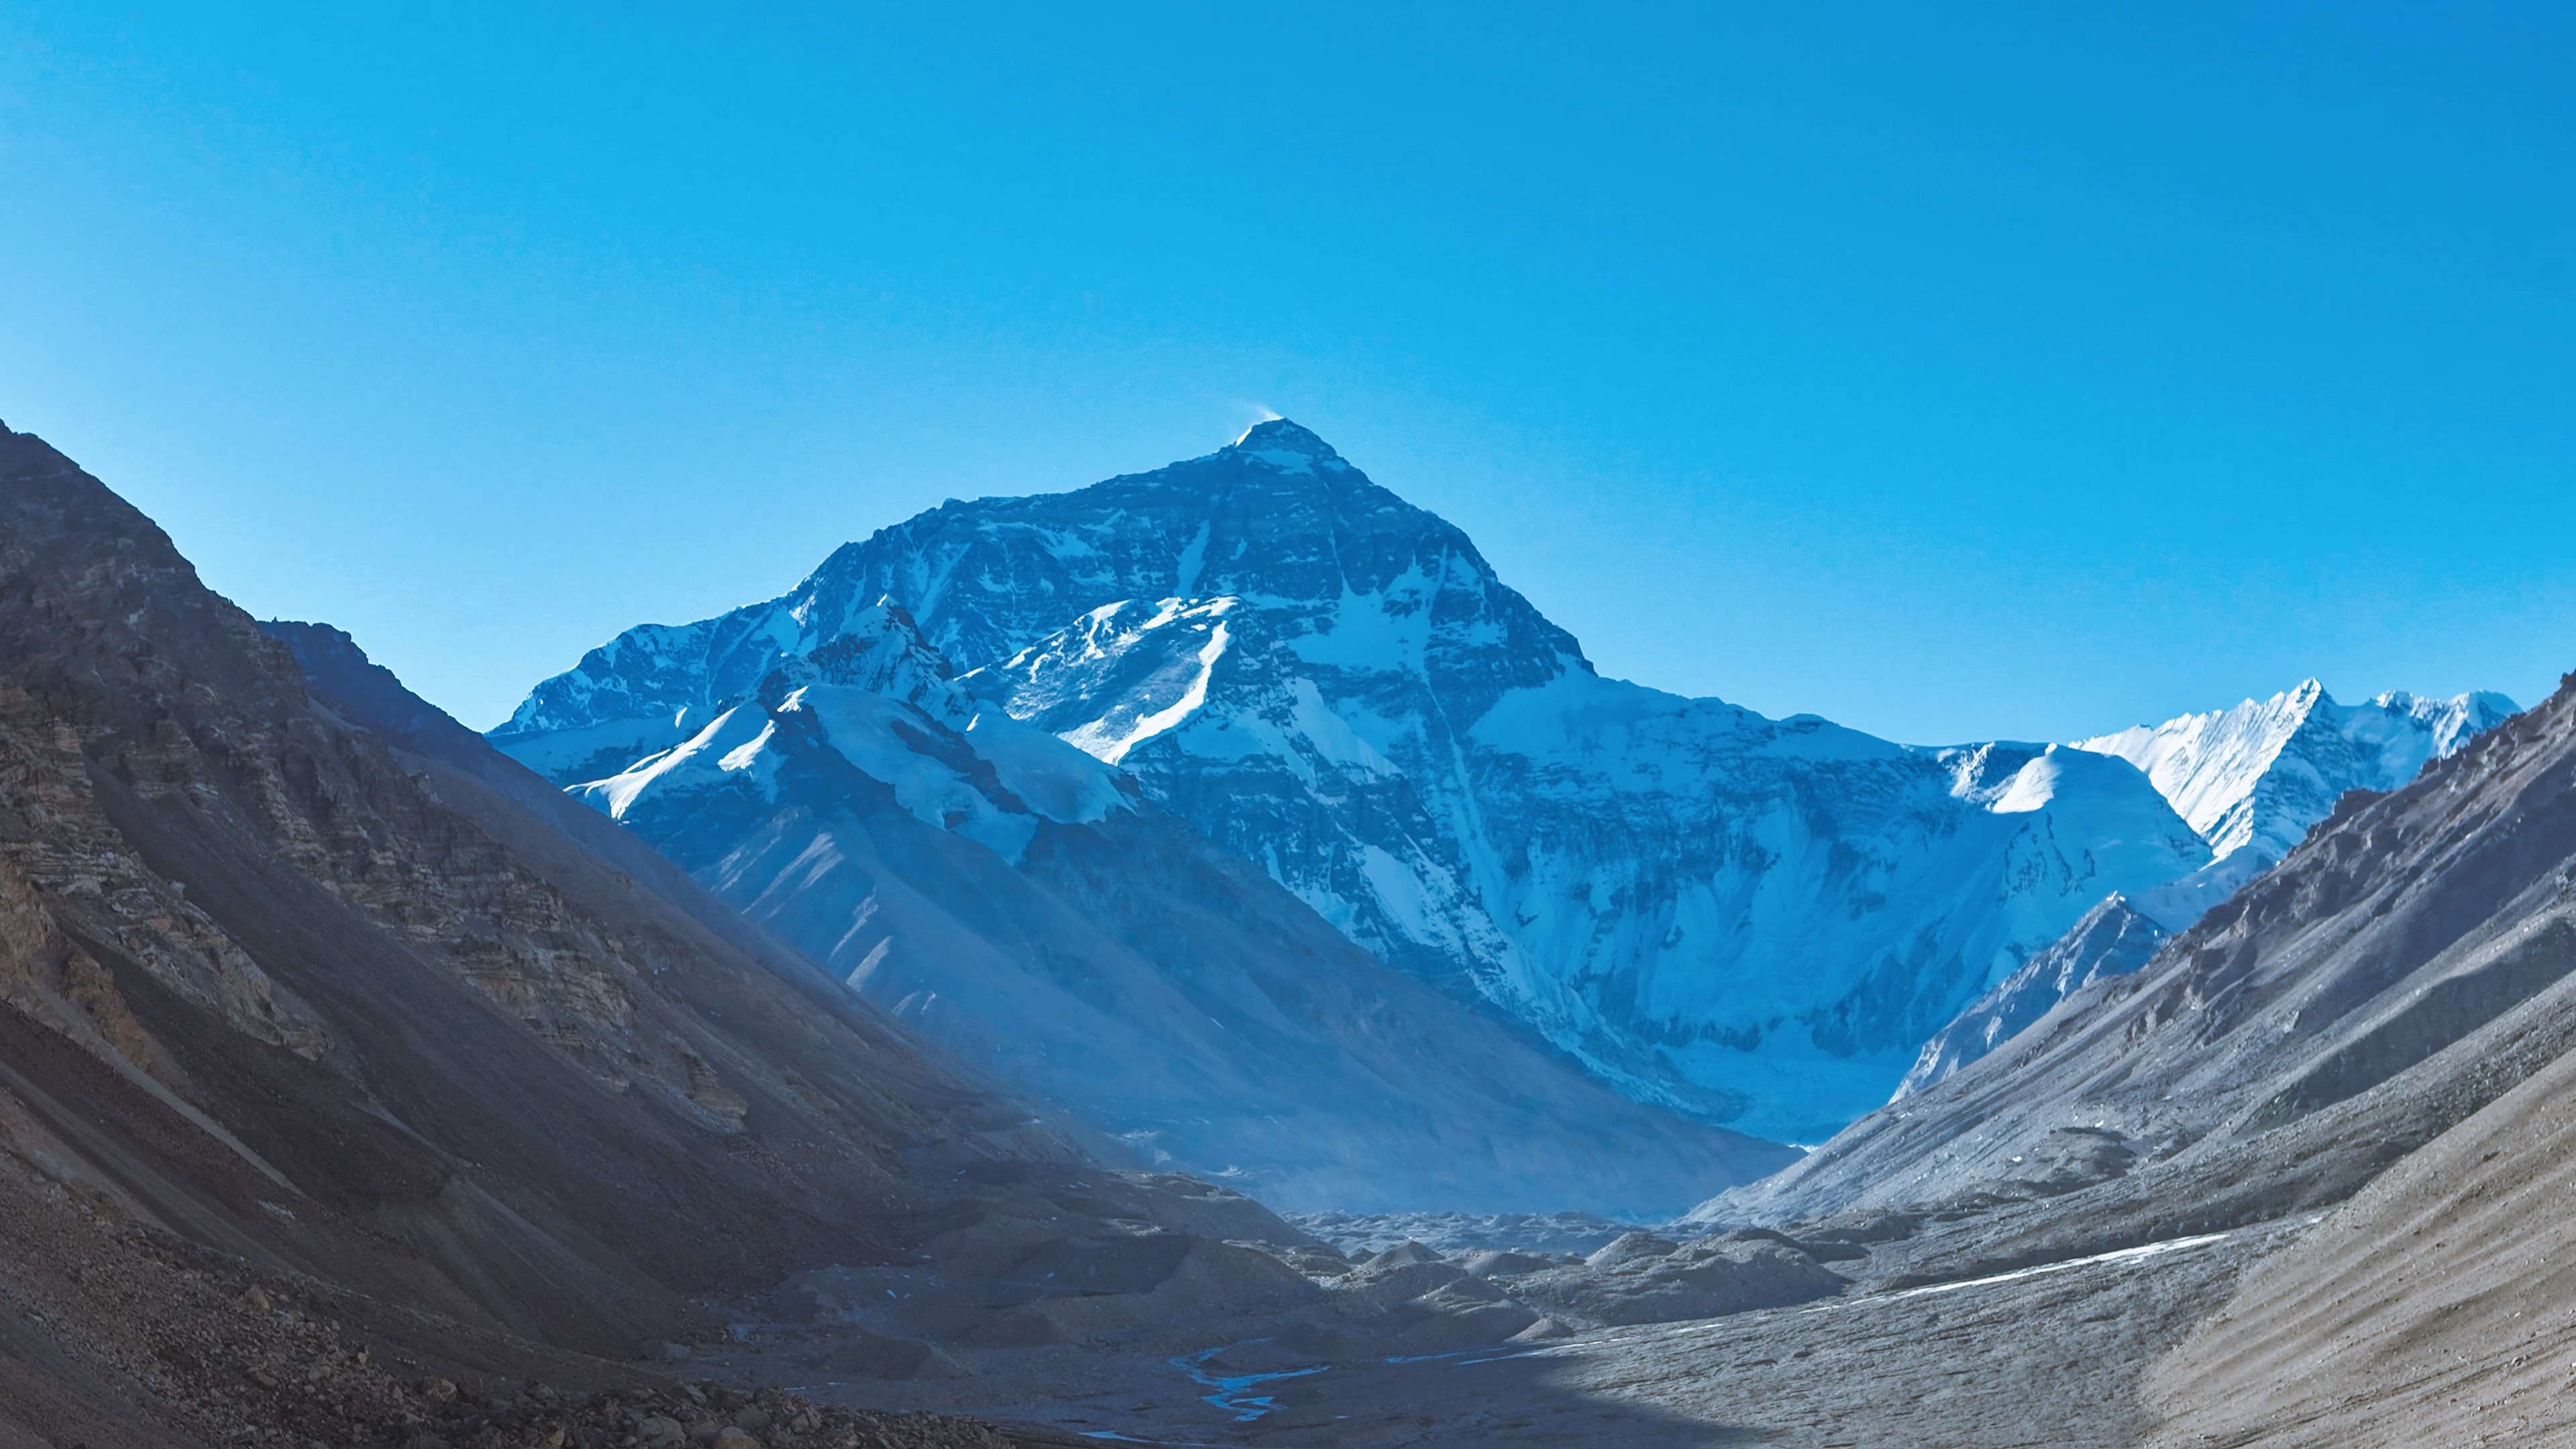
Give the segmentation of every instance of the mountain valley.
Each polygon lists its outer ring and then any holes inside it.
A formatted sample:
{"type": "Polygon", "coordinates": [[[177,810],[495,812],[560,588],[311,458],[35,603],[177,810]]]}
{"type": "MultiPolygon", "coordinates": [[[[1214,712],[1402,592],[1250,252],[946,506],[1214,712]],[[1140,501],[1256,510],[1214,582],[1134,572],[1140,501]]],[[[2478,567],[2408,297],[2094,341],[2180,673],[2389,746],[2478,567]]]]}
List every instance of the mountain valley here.
{"type": "Polygon", "coordinates": [[[2320,686],[2087,741],[1916,747],[1603,679],[1447,525],[1378,489],[1302,428],[1273,422],[1213,456],[1068,495],[954,504],[841,551],[789,598],[694,626],[631,630],[482,737],[415,695],[334,627],[252,619],[211,591],[155,525],[31,434],[0,440],[0,1242],[0,1445],[752,1446],[2189,1444],[2462,1443],[2509,1420],[2532,1443],[2562,1440],[2568,1049],[2576,1044],[2576,683],[2525,713],[2494,695],[2336,703],[2320,686]]]}

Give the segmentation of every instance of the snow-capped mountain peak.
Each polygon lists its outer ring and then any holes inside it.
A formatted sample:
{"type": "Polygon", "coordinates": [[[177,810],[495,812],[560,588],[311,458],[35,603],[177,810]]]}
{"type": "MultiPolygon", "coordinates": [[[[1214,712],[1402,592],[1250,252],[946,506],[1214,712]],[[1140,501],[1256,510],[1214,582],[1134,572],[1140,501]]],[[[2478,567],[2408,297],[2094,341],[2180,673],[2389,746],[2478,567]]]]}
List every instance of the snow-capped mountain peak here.
{"type": "MultiPolygon", "coordinates": [[[[1516,1019],[1627,1092],[1783,1140],[1813,1140],[1886,1097],[1929,1036],[2116,890],[2166,927],[2185,924],[2320,819],[2346,787],[2389,788],[2510,708],[2492,695],[2338,706],[2314,680],[2275,698],[2068,745],[2010,743],[1914,750],[1805,716],[1781,719],[1597,676],[1575,640],[1502,581],[1463,531],[1379,485],[1304,426],[1272,418],[1215,452],[1065,493],[950,503],[840,548],[791,594],[692,625],[634,629],[535,690],[494,742],[566,783],[596,779],[693,738],[735,700],[766,699],[780,741],[821,719],[831,744],[880,780],[907,766],[885,741],[941,762],[905,799],[915,813],[1018,857],[1012,841],[1035,824],[1001,797],[1061,821],[1108,798],[1086,785],[1072,815],[1041,804],[993,755],[1014,729],[1096,773],[1174,812],[1385,962],[1516,1019]],[[858,727],[892,700],[923,717],[899,730],[858,727]],[[958,749],[994,764],[997,794],[958,749]]],[[[708,768],[739,755],[744,718],[692,755],[708,768]]]]}
{"type": "Polygon", "coordinates": [[[1284,472],[1312,473],[1318,470],[1347,471],[1350,467],[1330,444],[1307,428],[1283,417],[1268,419],[1249,428],[1222,452],[1284,472]]]}
{"type": "Polygon", "coordinates": [[[2436,700],[2393,690],[2355,707],[2338,704],[2318,679],[2265,699],[2073,742],[2074,748],[2123,757],[2143,770],[2180,815],[2208,841],[2220,861],[2251,847],[2268,863],[2287,853],[2346,789],[2391,790],[2411,780],[2428,759],[2447,756],[2476,734],[2515,712],[2513,702],[2495,693],[2474,693],[2436,700]]]}
{"type": "Polygon", "coordinates": [[[1006,717],[1110,770],[1282,884],[1380,959],[1519,1020],[1629,1092],[1792,1141],[1824,1133],[1885,1097],[1928,1034],[2112,890],[2143,891],[2203,864],[2209,850],[2128,762],[2044,745],[1990,747],[1973,766],[1805,717],[1774,721],[1717,700],[1691,700],[1596,675],[1574,640],[1500,580],[1463,531],[1381,487],[1307,428],[1274,418],[1213,453],[1068,493],[947,504],[838,550],[789,596],[679,629],[635,630],[540,687],[494,740],[529,761],[594,763],[601,741],[668,747],[673,716],[744,696],[775,670],[794,681],[848,634],[883,632],[874,610],[899,605],[920,645],[945,656],[980,723],[1006,717]]]}
{"type": "Polygon", "coordinates": [[[2152,784],[2126,761],[2058,745],[1999,741],[1941,752],[1951,772],[1951,794],[1996,814],[2023,814],[2046,808],[2067,791],[2101,793],[2125,792],[2138,797],[2154,793],[2152,784]]]}

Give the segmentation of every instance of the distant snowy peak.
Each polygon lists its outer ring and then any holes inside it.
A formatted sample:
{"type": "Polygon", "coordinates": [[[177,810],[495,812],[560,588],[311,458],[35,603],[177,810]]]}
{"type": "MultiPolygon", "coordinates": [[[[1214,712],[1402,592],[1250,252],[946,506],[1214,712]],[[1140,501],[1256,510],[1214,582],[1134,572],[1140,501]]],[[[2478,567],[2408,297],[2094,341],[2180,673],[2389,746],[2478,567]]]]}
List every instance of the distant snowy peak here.
{"type": "Polygon", "coordinates": [[[2222,860],[2252,846],[2266,860],[2285,855],[2348,789],[2392,790],[2410,781],[2429,759],[2446,756],[2517,710],[2511,699],[2486,691],[2439,700],[2393,691],[2352,707],[2336,703],[2315,678],[2267,699],[2074,742],[2074,748],[2122,758],[2137,766],[2222,860]]]}
{"type": "MultiPolygon", "coordinates": [[[[2448,758],[2475,737],[2521,711],[2511,698],[2494,691],[2477,691],[2447,698],[2417,696],[2405,691],[2388,691],[2374,698],[2370,704],[2390,714],[2417,722],[2429,732],[2432,744],[2431,758],[2448,758]]],[[[2420,771],[2421,761],[2414,768],[2420,771]]]]}
{"type": "Polygon", "coordinates": [[[2211,859],[2211,851],[2138,768],[2123,759],[2060,745],[2005,741],[1933,751],[1949,773],[1952,796],[2000,817],[2045,815],[2062,822],[2073,846],[2101,860],[2130,856],[2130,868],[2122,872],[2123,889],[2135,890],[2199,868],[2211,859]]]}
{"type": "Polygon", "coordinates": [[[2160,875],[2149,867],[2130,871],[2124,886],[1929,1038],[1891,1101],[1915,1093],[1979,1058],[2094,979],[2136,970],[2170,934],[2187,928],[2287,854],[2348,789],[2393,790],[2411,781],[2429,759],[2447,756],[2515,712],[2511,700],[2488,692],[2437,700],[2391,691],[2358,706],[2341,706],[2312,678],[2278,696],[2060,746],[1998,743],[1937,752],[1951,774],[1953,795],[1999,814],[2040,810],[2069,814],[2069,801],[2084,798],[2073,833],[2106,858],[2134,836],[2196,832],[2197,854],[2167,846],[2175,865],[2160,875]],[[2142,811],[2134,797],[2149,792],[2171,808],[2142,811]]]}
{"type": "Polygon", "coordinates": [[[2122,800],[2158,823],[2182,824],[2147,777],[2126,760],[2060,745],[1999,741],[1937,752],[1951,774],[1953,795],[1997,814],[2021,814],[2044,809],[2064,796],[2099,801],[2122,800]]]}

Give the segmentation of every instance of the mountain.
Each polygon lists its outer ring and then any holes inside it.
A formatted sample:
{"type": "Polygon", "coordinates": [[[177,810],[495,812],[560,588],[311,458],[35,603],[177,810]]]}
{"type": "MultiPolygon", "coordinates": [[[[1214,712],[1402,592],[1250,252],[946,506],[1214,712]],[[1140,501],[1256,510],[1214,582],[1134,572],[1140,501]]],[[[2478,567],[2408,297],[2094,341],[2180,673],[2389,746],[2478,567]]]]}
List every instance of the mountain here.
{"type": "Polygon", "coordinates": [[[838,550],[790,594],[694,624],[634,628],[535,689],[492,740],[561,785],[591,785],[695,737],[713,715],[755,697],[775,670],[861,628],[883,601],[901,607],[974,694],[1111,764],[1214,844],[1260,868],[1382,962],[1524,1023],[1628,1094],[1770,1137],[1813,1140],[1884,1098],[1928,1036],[2115,889],[2132,895],[2202,867],[2210,850],[2125,760],[2035,745],[1918,751],[1801,715],[1783,720],[1599,677],[1573,639],[1502,582],[1462,531],[1380,487],[1307,429],[1278,419],[1210,455],[1064,494],[950,503],[838,550]]]}
{"type": "Polygon", "coordinates": [[[2074,748],[2116,756],[2137,766],[2213,851],[2209,867],[2141,897],[2137,906],[2169,928],[2183,928],[2288,853],[2347,790],[2389,791],[2410,782],[2429,760],[2446,757],[2517,710],[2513,701],[2488,691],[2435,700],[2392,690],[2359,705],[2340,705],[2312,678],[2293,689],[2266,699],[2074,742],[2074,748]]]}
{"type": "Polygon", "coordinates": [[[282,625],[283,643],[203,585],[162,531],[38,438],[0,429],[0,1037],[0,1442],[184,1447],[294,1430],[294,1441],[417,1443],[460,1416],[544,1431],[483,1392],[537,1375],[570,1390],[634,1383],[636,1354],[723,1327],[708,1303],[822,1264],[913,1260],[922,1214],[973,1215],[981,1179],[1075,1177],[1098,1170],[1065,1136],[995,1089],[933,1060],[872,1009],[668,866],[376,672],[335,632],[282,625]]]}
{"type": "Polygon", "coordinates": [[[2274,1220],[2343,1201],[2386,1168],[2561,1061],[2576,1036],[2576,681],[2542,705],[2497,724],[2390,795],[2350,794],[2280,863],[2160,949],[2142,970],[2085,985],[1988,1055],[1858,1121],[1784,1173],[1703,1206],[1703,1219],[1772,1221],[1869,1211],[1960,1210],[2004,1204],[1987,1247],[1996,1262],[2019,1263],[2274,1220]]]}
{"type": "Polygon", "coordinates": [[[570,792],[652,845],[911,1027],[1003,1081],[1061,1106],[1151,1161],[1216,1175],[1287,1208],[1542,1210],[1546,1207],[1669,1215],[1715,1183],[1746,1181],[1788,1161],[1787,1150],[1626,1100],[1514,1025],[1386,968],[1254,867],[1214,849],[1109,763],[966,692],[903,608],[883,603],[854,611],[831,638],[777,663],[748,697],[698,710],[690,737],[570,792]]]}

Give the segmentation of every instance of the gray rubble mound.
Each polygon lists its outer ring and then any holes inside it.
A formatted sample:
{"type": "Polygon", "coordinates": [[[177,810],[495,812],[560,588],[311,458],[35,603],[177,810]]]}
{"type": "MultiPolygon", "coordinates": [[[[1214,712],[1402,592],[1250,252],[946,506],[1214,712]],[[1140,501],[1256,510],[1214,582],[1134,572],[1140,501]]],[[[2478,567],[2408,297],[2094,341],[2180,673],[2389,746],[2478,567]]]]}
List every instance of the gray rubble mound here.
{"type": "Polygon", "coordinates": [[[1519,1301],[1557,1319],[1608,1326],[1707,1318],[1812,1300],[1838,1293],[1848,1281],[1795,1246],[1773,1238],[1728,1235],[1676,1244],[1641,1232],[1627,1235],[1595,1253],[1580,1266],[1544,1270],[1513,1281],[1512,1292],[1519,1301]]]}

